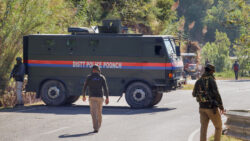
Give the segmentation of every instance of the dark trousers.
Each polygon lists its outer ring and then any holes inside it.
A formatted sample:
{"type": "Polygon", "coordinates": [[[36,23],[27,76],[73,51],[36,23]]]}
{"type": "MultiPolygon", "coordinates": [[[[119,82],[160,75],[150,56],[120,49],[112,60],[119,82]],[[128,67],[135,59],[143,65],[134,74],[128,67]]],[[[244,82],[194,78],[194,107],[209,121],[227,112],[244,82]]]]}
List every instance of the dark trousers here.
{"type": "Polygon", "coordinates": [[[235,75],[235,80],[238,80],[238,71],[234,71],[235,75]]]}

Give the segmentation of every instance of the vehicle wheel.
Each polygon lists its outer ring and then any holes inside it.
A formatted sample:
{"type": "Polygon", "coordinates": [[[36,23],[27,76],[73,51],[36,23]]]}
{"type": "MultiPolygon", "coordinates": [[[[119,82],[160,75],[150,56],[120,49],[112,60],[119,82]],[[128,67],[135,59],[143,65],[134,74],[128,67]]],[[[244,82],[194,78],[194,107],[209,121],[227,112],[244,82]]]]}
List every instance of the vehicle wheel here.
{"type": "Polygon", "coordinates": [[[79,99],[80,96],[71,96],[67,98],[65,104],[71,104],[75,102],[79,99]]]}
{"type": "Polygon", "coordinates": [[[46,104],[47,105],[56,106],[64,104],[66,100],[66,89],[64,85],[60,82],[55,80],[51,80],[46,82],[42,85],[41,90],[41,98],[46,104]]]}
{"type": "Polygon", "coordinates": [[[163,95],[163,93],[155,93],[152,103],[150,104],[150,108],[151,107],[158,104],[161,100],[163,95]]]}
{"type": "Polygon", "coordinates": [[[136,83],[133,83],[127,88],[125,97],[127,102],[131,107],[132,108],[144,108],[149,107],[149,106],[153,99],[153,97],[151,89],[149,86],[143,83],[139,82],[134,82],[136,83]]]}

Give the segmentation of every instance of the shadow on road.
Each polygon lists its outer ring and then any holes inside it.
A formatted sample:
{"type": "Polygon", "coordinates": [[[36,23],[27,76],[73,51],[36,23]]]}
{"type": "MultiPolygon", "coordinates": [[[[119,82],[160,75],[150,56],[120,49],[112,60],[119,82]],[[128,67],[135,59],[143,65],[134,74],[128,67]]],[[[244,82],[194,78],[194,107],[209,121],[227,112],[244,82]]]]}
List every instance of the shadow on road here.
{"type": "MultiPolygon", "coordinates": [[[[2,112],[17,113],[32,113],[49,114],[68,115],[86,114],[90,114],[89,107],[90,106],[84,105],[77,105],[63,106],[57,107],[53,106],[37,105],[35,106],[31,106],[15,109],[11,109],[1,110],[0,113],[2,112]]],[[[103,114],[106,115],[127,115],[142,114],[164,112],[174,110],[177,108],[156,107],[141,109],[132,109],[126,106],[104,106],[103,109],[103,114]]]]}
{"type": "Polygon", "coordinates": [[[59,138],[67,138],[78,137],[87,136],[95,134],[94,132],[88,132],[88,133],[74,134],[69,135],[69,134],[60,135],[59,138]]]}

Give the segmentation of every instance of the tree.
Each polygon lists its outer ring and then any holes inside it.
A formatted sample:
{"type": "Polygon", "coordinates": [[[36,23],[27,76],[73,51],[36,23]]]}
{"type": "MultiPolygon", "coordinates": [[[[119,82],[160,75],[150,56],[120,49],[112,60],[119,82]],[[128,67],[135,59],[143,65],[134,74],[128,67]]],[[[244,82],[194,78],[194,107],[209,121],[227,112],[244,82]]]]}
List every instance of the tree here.
{"type": "Polygon", "coordinates": [[[4,89],[7,83],[6,81],[11,68],[16,56],[21,56],[22,50],[22,40],[23,36],[28,34],[40,32],[43,33],[62,33],[66,31],[66,27],[71,24],[71,18],[75,14],[70,3],[67,3],[63,0],[42,0],[44,1],[36,0],[1,0],[0,3],[0,48],[0,82],[1,80],[0,88],[4,89]]]}
{"type": "Polygon", "coordinates": [[[204,41],[204,34],[203,29],[207,27],[203,24],[203,20],[206,15],[207,15],[206,11],[211,8],[214,3],[214,0],[178,0],[179,2],[179,6],[177,10],[178,12],[178,17],[180,17],[184,16],[185,20],[184,31],[187,36],[188,34],[188,38],[191,40],[199,41],[199,42],[203,43],[208,40],[206,38],[204,41]]]}
{"type": "Polygon", "coordinates": [[[209,42],[205,44],[205,45],[202,49],[202,60],[204,63],[206,59],[208,59],[210,63],[214,64],[216,67],[216,71],[220,72],[228,70],[231,68],[231,64],[229,56],[229,48],[228,48],[231,44],[230,40],[228,38],[226,33],[220,32],[217,30],[216,29],[215,38],[216,38],[215,42],[209,43],[209,42]]]}
{"type": "Polygon", "coordinates": [[[220,29],[220,31],[226,32],[229,38],[233,44],[233,48],[231,48],[231,55],[236,55],[238,59],[240,64],[241,70],[240,70],[242,75],[249,75],[249,70],[250,66],[249,59],[250,54],[249,51],[250,46],[249,39],[249,34],[250,28],[249,24],[250,22],[249,15],[249,11],[250,11],[249,7],[244,0],[219,0],[217,5],[213,6],[212,8],[207,11],[208,14],[204,21],[208,26],[208,32],[206,36],[214,37],[214,32],[216,29],[220,29]]]}
{"type": "MultiPolygon", "coordinates": [[[[134,32],[138,33],[151,34],[162,34],[169,33],[170,30],[175,31],[177,30],[176,25],[174,30],[172,26],[168,26],[173,23],[177,20],[177,19],[175,10],[170,9],[174,5],[174,0],[93,0],[86,2],[86,0],[82,0],[84,4],[77,10],[81,13],[86,13],[85,15],[87,18],[87,25],[89,26],[95,24],[99,24],[105,19],[121,19],[123,25],[129,27],[134,30],[134,32]]],[[[79,7],[80,2],[78,2],[79,7]]]]}
{"type": "Polygon", "coordinates": [[[214,41],[215,39],[214,37],[216,29],[218,29],[223,32],[227,33],[228,37],[232,43],[235,39],[240,37],[241,32],[242,28],[237,22],[232,22],[235,21],[241,20],[242,16],[242,6],[244,2],[244,0],[219,0],[217,5],[215,5],[210,9],[207,10],[207,15],[208,16],[204,17],[204,23],[207,27],[207,31],[208,31],[205,36],[206,39],[209,39],[206,41],[214,41]]]}

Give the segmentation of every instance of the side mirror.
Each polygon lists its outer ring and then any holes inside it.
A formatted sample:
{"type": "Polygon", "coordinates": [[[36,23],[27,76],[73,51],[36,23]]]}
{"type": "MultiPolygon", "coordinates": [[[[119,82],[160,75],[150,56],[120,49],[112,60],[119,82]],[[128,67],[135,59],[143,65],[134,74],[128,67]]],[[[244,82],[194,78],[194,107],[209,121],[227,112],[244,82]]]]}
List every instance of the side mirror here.
{"type": "Polygon", "coordinates": [[[181,56],[180,47],[181,46],[176,46],[176,54],[177,56],[181,56]]]}

